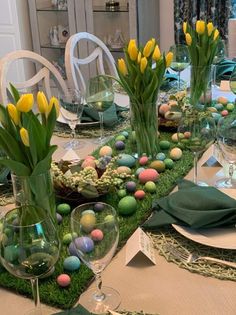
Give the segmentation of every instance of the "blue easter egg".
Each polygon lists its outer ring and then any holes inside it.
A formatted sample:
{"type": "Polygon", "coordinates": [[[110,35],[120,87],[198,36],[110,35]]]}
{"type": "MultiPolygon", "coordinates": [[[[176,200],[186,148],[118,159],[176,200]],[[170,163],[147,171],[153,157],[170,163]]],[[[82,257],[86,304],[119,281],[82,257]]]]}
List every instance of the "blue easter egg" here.
{"type": "Polygon", "coordinates": [[[65,258],[65,259],[63,263],[63,266],[65,270],[70,271],[74,271],[79,269],[81,264],[80,261],[80,259],[76,256],[72,256],[65,258]]]}
{"type": "Polygon", "coordinates": [[[156,159],[159,160],[164,161],[166,157],[166,155],[162,152],[161,152],[156,155],[156,159]]]}
{"type": "Polygon", "coordinates": [[[217,103],[217,105],[216,103],[214,107],[219,111],[222,111],[224,108],[223,104],[219,103],[217,103]]]}
{"type": "Polygon", "coordinates": [[[135,175],[138,176],[139,176],[140,173],[144,170],[146,169],[144,167],[140,167],[136,170],[135,175]]]}
{"type": "Polygon", "coordinates": [[[218,122],[221,117],[222,117],[220,113],[212,113],[212,117],[213,117],[216,123],[218,122]]]}
{"type": "Polygon", "coordinates": [[[84,253],[90,253],[94,248],[94,243],[92,239],[88,237],[84,236],[85,237],[79,237],[74,240],[75,245],[77,249],[78,250],[84,253]]]}
{"type": "Polygon", "coordinates": [[[117,163],[120,166],[124,166],[133,167],[135,165],[136,161],[134,157],[128,154],[121,154],[118,156],[117,163]]]}
{"type": "Polygon", "coordinates": [[[124,137],[125,135],[125,138],[128,138],[129,137],[129,133],[126,131],[122,131],[121,133],[124,137]]]}

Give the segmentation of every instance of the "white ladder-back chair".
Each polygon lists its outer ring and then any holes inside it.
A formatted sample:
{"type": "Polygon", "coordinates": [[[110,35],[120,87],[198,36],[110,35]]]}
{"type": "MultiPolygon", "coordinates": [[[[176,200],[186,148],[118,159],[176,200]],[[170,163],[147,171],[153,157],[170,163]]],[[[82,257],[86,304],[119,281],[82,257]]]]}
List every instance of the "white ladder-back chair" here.
{"type": "Polygon", "coordinates": [[[52,76],[57,86],[64,94],[67,90],[67,86],[61,75],[54,65],[49,62],[48,60],[34,52],[26,50],[18,50],[9,53],[4,56],[0,61],[0,103],[6,105],[8,101],[7,89],[9,88],[9,82],[7,82],[7,75],[10,65],[14,62],[20,59],[25,59],[36,64],[41,65],[41,69],[31,78],[26,81],[22,82],[11,82],[16,88],[20,90],[24,90],[32,88],[40,82],[42,82],[44,86],[47,97],[51,99],[52,93],[50,83],[50,77],[52,76]]]}
{"type": "Polygon", "coordinates": [[[118,77],[114,59],[111,53],[105,44],[96,36],[86,32],[81,32],[71,36],[68,40],[66,44],[65,55],[65,62],[66,72],[68,80],[68,85],[77,89],[80,89],[84,94],[86,87],[86,79],[80,66],[87,65],[91,65],[95,60],[96,64],[96,73],[93,75],[91,73],[92,71],[90,67],[90,76],[92,76],[102,74],[109,74],[113,76],[118,77]],[[88,56],[84,57],[80,57],[80,53],[78,53],[79,56],[77,57],[77,52],[81,50],[79,50],[79,42],[82,41],[87,42],[89,51],[91,51],[88,56]],[[108,67],[109,73],[105,73],[105,62],[108,67]]]}

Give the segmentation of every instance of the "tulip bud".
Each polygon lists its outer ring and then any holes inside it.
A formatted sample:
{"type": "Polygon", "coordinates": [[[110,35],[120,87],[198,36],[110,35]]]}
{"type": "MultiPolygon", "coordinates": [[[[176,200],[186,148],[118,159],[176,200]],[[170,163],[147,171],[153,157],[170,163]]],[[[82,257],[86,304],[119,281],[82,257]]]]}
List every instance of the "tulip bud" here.
{"type": "Polygon", "coordinates": [[[59,102],[57,98],[53,96],[54,97],[51,97],[48,108],[48,112],[47,113],[48,115],[51,111],[54,104],[56,111],[56,115],[58,118],[60,111],[60,107],[59,102]]]}
{"type": "Polygon", "coordinates": [[[131,60],[135,61],[137,58],[138,54],[138,50],[135,41],[133,44],[131,43],[128,48],[128,53],[131,60]]]}
{"type": "Polygon", "coordinates": [[[140,64],[141,60],[141,52],[139,52],[137,58],[137,63],[140,64]]]}
{"type": "Polygon", "coordinates": [[[166,59],[166,65],[167,69],[171,64],[173,59],[173,53],[172,52],[168,52],[165,59],[166,59]]]}
{"type": "Polygon", "coordinates": [[[196,23],[196,32],[200,35],[204,34],[205,28],[205,22],[201,20],[198,20],[196,23]]]}
{"type": "Polygon", "coordinates": [[[24,128],[22,127],[20,130],[20,136],[22,141],[25,146],[29,147],[29,138],[28,131],[24,128]]]}
{"type": "Polygon", "coordinates": [[[148,58],[144,57],[142,59],[141,57],[140,65],[140,69],[141,73],[144,73],[145,70],[147,66],[148,61],[147,63],[147,59],[148,58]]]}
{"type": "Polygon", "coordinates": [[[44,93],[39,91],[37,94],[37,101],[39,112],[43,114],[47,113],[48,109],[48,102],[46,97],[44,93]]]}
{"type": "Polygon", "coordinates": [[[187,22],[183,22],[183,31],[185,35],[187,31],[187,22]]]}
{"type": "Polygon", "coordinates": [[[130,39],[127,50],[129,51],[131,46],[135,45],[136,47],[136,40],[134,39],[130,39]]]}
{"type": "Polygon", "coordinates": [[[156,61],[160,59],[161,55],[161,53],[158,45],[156,45],[152,56],[152,59],[156,61]]]}
{"type": "Polygon", "coordinates": [[[127,68],[125,62],[123,58],[119,58],[121,59],[118,59],[118,68],[122,75],[126,76],[128,73],[127,68]]]}
{"type": "Polygon", "coordinates": [[[188,46],[191,46],[192,42],[192,38],[190,34],[188,33],[186,33],[185,38],[186,42],[188,46]]]}
{"type": "Polygon", "coordinates": [[[218,29],[215,29],[214,34],[213,40],[214,39],[215,40],[219,37],[219,33],[218,29]]]}
{"type": "Polygon", "coordinates": [[[149,40],[146,44],[143,50],[143,56],[147,58],[150,56],[153,50],[154,46],[155,43],[151,40],[149,40]]]}
{"type": "Polygon", "coordinates": [[[8,113],[10,117],[13,121],[16,126],[19,125],[20,117],[19,113],[16,108],[16,106],[10,103],[7,106],[8,113]]]}
{"type": "Polygon", "coordinates": [[[33,94],[23,94],[18,101],[16,105],[17,110],[21,112],[28,112],[32,109],[34,101],[33,94]]]}
{"type": "Polygon", "coordinates": [[[207,24],[208,36],[212,36],[211,35],[213,31],[214,27],[212,22],[210,22],[207,24]]]}

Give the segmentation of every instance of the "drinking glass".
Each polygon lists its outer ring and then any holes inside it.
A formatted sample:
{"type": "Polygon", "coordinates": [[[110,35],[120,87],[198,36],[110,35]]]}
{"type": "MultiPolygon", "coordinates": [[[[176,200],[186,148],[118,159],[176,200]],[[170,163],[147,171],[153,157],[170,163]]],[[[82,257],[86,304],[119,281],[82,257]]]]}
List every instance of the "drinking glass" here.
{"type": "Polygon", "coordinates": [[[207,184],[201,181],[198,181],[198,169],[197,165],[200,154],[210,147],[210,145],[214,143],[216,130],[215,126],[215,122],[213,118],[208,116],[208,114],[195,110],[185,113],[180,122],[178,128],[178,138],[179,142],[183,144],[185,148],[186,148],[192,151],[194,155],[194,174],[193,181],[196,185],[203,186],[207,186],[207,184]]]}
{"type": "Polygon", "coordinates": [[[114,310],[120,305],[120,296],[118,292],[112,288],[102,286],[101,273],[109,263],[113,256],[117,247],[119,235],[119,231],[117,215],[115,209],[111,206],[102,202],[97,203],[93,202],[80,205],[73,210],[71,217],[71,227],[72,231],[76,236],[73,241],[78,254],[82,261],[92,270],[95,275],[96,283],[96,288],[88,290],[80,296],[79,302],[92,313],[99,314],[105,313],[109,310],[114,310]]]}
{"type": "Polygon", "coordinates": [[[60,243],[57,233],[52,220],[43,209],[35,206],[27,205],[13,209],[6,213],[1,220],[1,226],[2,234],[0,238],[0,256],[2,265],[14,276],[24,279],[28,279],[31,281],[34,303],[35,307],[33,311],[27,314],[41,315],[42,313],[40,302],[38,286],[38,278],[51,272],[59,257],[60,243]]]}
{"type": "Polygon", "coordinates": [[[225,56],[225,45],[223,40],[221,38],[218,42],[216,53],[216,54],[213,60],[212,69],[213,72],[212,77],[213,77],[212,80],[213,81],[212,84],[213,88],[219,88],[219,87],[216,83],[216,77],[217,67],[224,58],[225,56]]]}
{"type": "Polygon", "coordinates": [[[69,90],[65,93],[61,93],[59,96],[60,104],[60,112],[65,121],[67,122],[72,131],[71,134],[72,140],[68,141],[70,142],[65,143],[64,148],[68,150],[71,149],[75,150],[81,148],[81,145],[78,140],[75,139],[75,131],[76,125],[81,122],[80,121],[82,114],[84,105],[83,102],[83,98],[80,91],[76,89],[67,89],[69,90]]]}
{"type": "Polygon", "coordinates": [[[113,105],[114,99],[113,83],[111,78],[104,76],[100,75],[89,79],[86,90],[86,101],[88,106],[98,111],[100,122],[100,135],[99,142],[102,146],[106,141],[104,137],[103,114],[107,109],[113,105]]]}
{"type": "Polygon", "coordinates": [[[173,54],[173,59],[171,64],[170,67],[172,70],[178,73],[178,82],[177,89],[180,90],[181,90],[181,86],[180,73],[188,67],[190,63],[190,58],[188,48],[186,45],[178,44],[170,47],[170,50],[173,54]]]}

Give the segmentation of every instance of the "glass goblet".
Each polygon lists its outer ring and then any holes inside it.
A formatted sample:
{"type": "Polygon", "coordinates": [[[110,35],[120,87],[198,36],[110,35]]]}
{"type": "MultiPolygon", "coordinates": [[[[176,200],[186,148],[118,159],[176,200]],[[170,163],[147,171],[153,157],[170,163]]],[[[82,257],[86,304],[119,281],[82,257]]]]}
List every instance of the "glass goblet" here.
{"type": "Polygon", "coordinates": [[[212,71],[213,69],[212,82],[213,80],[212,84],[213,88],[219,88],[219,87],[216,83],[216,76],[217,68],[221,61],[224,59],[225,55],[225,44],[223,40],[221,38],[218,42],[218,43],[215,56],[214,57],[212,67],[213,65],[212,71]]]}
{"type": "Polygon", "coordinates": [[[114,310],[120,305],[120,296],[118,292],[112,288],[102,286],[101,273],[109,263],[113,256],[117,247],[119,236],[119,231],[117,215],[115,209],[111,206],[107,204],[98,202],[100,203],[88,203],[80,205],[73,210],[71,217],[71,227],[72,231],[76,236],[73,241],[78,254],[82,261],[92,270],[95,275],[96,283],[96,288],[88,290],[80,296],[79,302],[92,313],[99,314],[105,313],[109,310],[114,310]]]}
{"type": "Polygon", "coordinates": [[[104,114],[103,114],[107,109],[113,105],[114,99],[114,95],[112,78],[105,76],[100,75],[89,79],[86,89],[86,101],[88,106],[94,109],[98,112],[100,121],[100,135],[99,142],[102,146],[106,141],[104,137],[104,129],[103,122],[104,114]]]}
{"type": "Polygon", "coordinates": [[[6,213],[2,219],[2,226],[1,224],[2,234],[0,240],[0,256],[2,265],[14,276],[24,279],[28,279],[31,281],[33,297],[35,306],[34,310],[28,314],[40,315],[42,314],[39,295],[38,284],[38,278],[51,272],[59,257],[60,247],[60,242],[52,220],[43,209],[35,206],[26,205],[14,209],[6,213]]]}
{"type": "Polygon", "coordinates": [[[190,60],[188,48],[186,45],[178,44],[170,47],[170,50],[173,54],[173,59],[171,63],[170,68],[174,71],[178,73],[178,84],[177,88],[179,92],[181,90],[181,86],[180,73],[188,67],[190,63],[190,60]]]}
{"type": "Polygon", "coordinates": [[[68,150],[70,149],[75,150],[81,148],[82,145],[80,144],[78,140],[75,139],[75,129],[77,124],[80,123],[84,105],[83,102],[83,98],[80,91],[76,89],[67,89],[69,90],[65,93],[61,93],[59,96],[60,104],[60,113],[65,121],[67,122],[72,131],[71,134],[72,138],[69,142],[65,143],[64,148],[68,150]]]}
{"type": "Polygon", "coordinates": [[[192,151],[194,155],[194,169],[193,167],[194,174],[193,181],[196,185],[203,186],[207,186],[207,184],[201,181],[198,181],[198,159],[201,153],[202,153],[211,146],[210,145],[214,143],[215,139],[215,123],[214,119],[203,112],[200,112],[196,110],[190,110],[185,113],[180,122],[178,128],[178,138],[179,142],[183,144],[185,148],[186,148],[192,151]]]}

